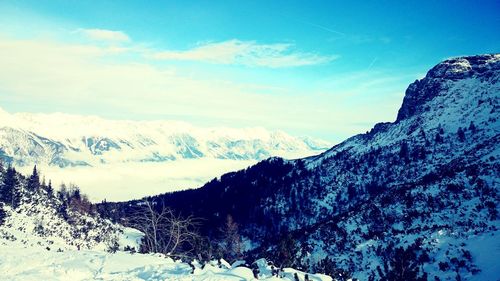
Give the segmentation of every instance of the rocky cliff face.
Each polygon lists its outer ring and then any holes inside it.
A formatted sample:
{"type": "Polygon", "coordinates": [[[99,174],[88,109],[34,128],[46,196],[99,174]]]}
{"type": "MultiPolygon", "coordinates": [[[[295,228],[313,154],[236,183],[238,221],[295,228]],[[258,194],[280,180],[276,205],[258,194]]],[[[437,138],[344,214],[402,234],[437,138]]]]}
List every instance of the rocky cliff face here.
{"type": "Polygon", "coordinates": [[[430,108],[425,107],[426,103],[434,98],[442,91],[446,91],[451,84],[455,81],[468,79],[472,79],[480,81],[488,81],[493,84],[498,83],[498,78],[491,77],[499,70],[498,59],[498,55],[483,55],[468,57],[449,59],[433,67],[428,73],[425,78],[416,81],[409,86],[405,94],[403,104],[398,113],[397,121],[404,119],[430,108]]]}
{"type": "MultiPolygon", "coordinates": [[[[488,260],[500,260],[499,252],[483,251],[489,247],[498,247],[500,222],[498,217],[500,177],[500,115],[500,55],[483,55],[447,60],[432,68],[425,77],[409,86],[396,122],[378,124],[368,133],[355,136],[317,156],[293,161],[271,158],[243,171],[224,175],[199,189],[157,196],[152,200],[163,201],[182,214],[193,214],[205,219],[204,233],[216,241],[217,231],[229,213],[239,225],[241,233],[250,246],[246,255],[266,255],[275,260],[286,259],[280,254],[284,244],[296,249],[297,255],[287,259],[285,264],[308,267],[312,271],[327,271],[341,280],[350,274],[362,280],[457,280],[493,280],[500,275],[499,270],[488,265],[488,260]]],[[[128,207],[136,202],[102,205],[102,209],[114,209],[119,216],[126,216],[128,207]]]]}

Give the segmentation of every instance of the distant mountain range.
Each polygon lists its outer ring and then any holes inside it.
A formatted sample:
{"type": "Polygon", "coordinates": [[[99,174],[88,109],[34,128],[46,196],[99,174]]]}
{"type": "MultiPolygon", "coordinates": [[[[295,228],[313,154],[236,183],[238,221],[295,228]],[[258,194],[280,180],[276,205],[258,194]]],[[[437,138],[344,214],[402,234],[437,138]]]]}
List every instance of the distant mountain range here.
{"type": "Polygon", "coordinates": [[[331,146],[328,142],[307,137],[293,137],[281,131],[271,131],[261,128],[249,128],[239,129],[219,127],[215,128],[206,128],[196,127],[188,123],[172,121],[123,121],[107,120],[92,116],[80,116],[57,113],[51,114],[40,114],[22,113],[10,114],[0,109],[0,159],[21,166],[40,164],[63,167],[73,166],[95,166],[101,164],[110,164],[136,162],[160,162],[184,159],[199,159],[204,158],[242,160],[260,160],[273,156],[294,158],[317,154],[331,146]]]}

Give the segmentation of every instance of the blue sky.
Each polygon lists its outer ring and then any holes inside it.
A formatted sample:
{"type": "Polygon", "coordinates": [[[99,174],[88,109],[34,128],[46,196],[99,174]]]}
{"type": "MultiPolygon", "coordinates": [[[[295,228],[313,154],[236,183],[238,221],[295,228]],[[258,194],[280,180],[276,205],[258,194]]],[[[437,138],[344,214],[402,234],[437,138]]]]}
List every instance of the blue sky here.
{"type": "Polygon", "coordinates": [[[260,126],[272,129],[281,129],[294,134],[315,136],[336,142],[355,133],[364,132],[377,122],[394,120],[408,84],[424,76],[428,69],[443,59],[454,56],[500,52],[500,1],[156,1],[38,1],[2,1],[0,5],[0,107],[10,112],[62,112],[78,114],[91,114],[114,119],[177,119],[204,126],[260,126]]]}

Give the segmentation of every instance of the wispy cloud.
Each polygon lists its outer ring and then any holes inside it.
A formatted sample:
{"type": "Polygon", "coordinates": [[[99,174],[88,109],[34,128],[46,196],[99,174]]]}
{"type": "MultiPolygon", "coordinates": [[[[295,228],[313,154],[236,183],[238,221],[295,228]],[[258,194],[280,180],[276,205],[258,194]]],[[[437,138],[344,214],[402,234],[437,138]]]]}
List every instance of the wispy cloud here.
{"type": "Polygon", "coordinates": [[[331,28],[318,24],[312,22],[301,20],[297,20],[297,21],[310,26],[315,27],[327,32],[343,36],[347,35],[346,34],[337,30],[335,30],[331,28]]]}
{"type": "Polygon", "coordinates": [[[371,62],[368,67],[367,70],[370,70],[376,62],[378,59],[378,57],[375,57],[371,62]]]}
{"type": "Polygon", "coordinates": [[[122,42],[127,42],[131,41],[129,36],[125,33],[121,31],[117,31],[102,29],[78,29],[77,32],[82,34],[88,38],[89,39],[98,41],[115,42],[113,43],[122,42]]]}
{"type": "Polygon", "coordinates": [[[197,61],[218,64],[229,64],[277,68],[284,67],[292,67],[322,64],[330,62],[337,58],[337,56],[324,56],[312,53],[294,52],[292,44],[285,43],[269,44],[259,44],[254,41],[227,40],[227,41],[201,44],[192,49],[180,51],[172,50],[161,51],[151,54],[150,58],[162,60],[178,60],[197,61]]]}
{"type": "Polygon", "coordinates": [[[83,35],[88,39],[95,41],[100,41],[110,43],[127,43],[127,49],[152,60],[192,61],[215,64],[234,65],[242,65],[246,66],[275,68],[294,67],[323,64],[328,63],[338,58],[337,54],[326,56],[308,52],[302,52],[294,50],[295,45],[288,43],[260,44],[255,41],[243,41],[235,39],[219,42],[200,43],[193,48],[185,50],[151,50],[147,48],[137,47],[127,34],[121,31],[116,31],[101,29],[78,29],[77,33],[83,35]]]}
{"type": "Polygon", "coordinates": [[[386,36],[376,36],[365,34],[345,34],[342,36],[334,36],[328,39],[329,42],[337,42],[342,41],[347,42],[351,44],[357,45],[368,44],[381,44],[385,45],[389,44],[393,42],[393,38],[386,36]]]}
{"type": "MultiPolygon", "coordinates": [[[[387,102],[401,99],[386,95],[396,92],[402,94],[404,90],[386,86],[395,82],[386,79],[396,77],[392,73],[387,75],[367,70],[363,75],[348,73],[340,77],[336,75],[316,81],[314,85],[291,79],[285,81],[262,79],[242,79],[219,67],[202,67],[196,71],[181,64],[172,63],[160,64],[144,59],[143,55],[152,53],[151,49],[137,47],[133,41],[125,44],[114,45],[77,41],[63,42],[49,38],[18,39],[0,36],[0,103],[23,105],[23,110],[59,111],[86,114],[96,114],[116,118],[165,118],[189,121],[197,124],[237,126],[250,126],[263,125],[269,128],[277,128],[305,134],[322,132],[326,135],[347,136],[368,128],[353,127],[347,120],[354,122],[365,122],[369,120],[391,120],[400,105],[387,102]]],[[[217,63],[237,63],[257,66],[280,67],[325,62],[335,58],[292,52],[291,44],[277,44],[265,45],[234,40],[233,44],[207,43],[188,51],[168,53],[171,58],[175,55],[183,59],[202,61],[213,60],[217,63]]],[[[243,70],[253,76],[262,70],[254,68],[243,70]]]]}

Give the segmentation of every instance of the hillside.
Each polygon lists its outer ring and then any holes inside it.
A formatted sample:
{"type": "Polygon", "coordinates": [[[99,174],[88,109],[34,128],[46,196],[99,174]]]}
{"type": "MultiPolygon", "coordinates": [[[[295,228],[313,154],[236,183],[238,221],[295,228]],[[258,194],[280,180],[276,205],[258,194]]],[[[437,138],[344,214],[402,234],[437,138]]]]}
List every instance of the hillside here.
{"type": "Polygon", "coordinates": [[[251,280],[258,275],[259,280],[280,281],[292,281],[298,276],[303,279],[307,275],[311,281],[332,281],[329,276],[318,274],[310,274],[290,268],[283,270],[278,276],[266,260],[262,259],[253,264],[251,269],[241,262],[230,264],[223,260],[212,260],[202,264],[192,259],[182,261],[178,257],[155,253],[143,253],[140,244],[144,234],[135,229],[127,228],[103,218],[96,212],[95,208],[74,185],[54,192],[50,184],[41,183],[36,170],[28,177],[23,176],[10,167],[5,168],[0,161],[0,264],[1,280],[19,280],[23,281],[34,280],[144,280],[153,281],[174,280],[178,281],[225,280],[230,281],[251,280]]]}
{"type": "MultiPolygon", "coordinates": [[[[21,247],[41,247],[49,251],[56,251],[84,249],[105,251],[116,247],[121,240],[126,229],[103,218],[97,214],[95,208],[76,186],[64,187],[60,191],[55,191],[50,184],[41,183],[37,170],[29,177],[25,177],[10,167],[4,168],[0,161],[0,212],[2,217],[0,225],[0,244],[13,243],[21,247]]],[[[137,241],[130,245],[137,248],[137,241]]]]}
{"type": "MultiPolygon", "coordinates": [[[[265,256],[286,266],[304,267],[309,271],[328,273],[342,281],[351,275],[362,280],[498,280],[500,272],[491,261],[500,260],[498,220],[500,174],[500,120],[500,54],[453,58],[440,63],[430,70],[424,78],[416,81],[409,86],[395,122],[377,124],[370,132],[352,137],[317,156],[292,161],[275,158],[268,159],[242,171],[226,174],[206,184],[199,189],[154,196],[151,200],[163,203],[184,215],[190,214],[205,219],[202,231],[212,241],[216,241],[229,214],[238,225],[241,238],[245,243],[245,257],[265,256]]],[[[124,218],[139,201],[99,205],[100,212],[116,220],[124,218]]]]}

